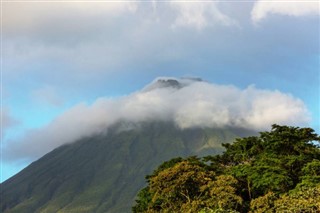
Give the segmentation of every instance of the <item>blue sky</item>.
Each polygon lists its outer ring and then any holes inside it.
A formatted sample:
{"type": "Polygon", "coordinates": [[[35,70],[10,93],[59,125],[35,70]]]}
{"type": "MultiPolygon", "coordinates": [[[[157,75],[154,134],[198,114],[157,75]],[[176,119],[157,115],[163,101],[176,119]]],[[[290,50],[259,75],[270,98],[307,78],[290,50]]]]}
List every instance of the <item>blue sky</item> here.
{"type": "Polygon", "coordinates": [[[319,121],[320,74],[319,1],[258,1],[158,1],[130,2],[126,1],[82,2],[69,1],[63,2],[48,2],[8,1],[2,2],[2,157],[1,180],[6,180],[38,157],[21,158],[20,153],[7,158],[5,153],[24,143],[30,135],[36,138],[41,136],[42,144],[38,147],[30,142],[29,149],[39,149],[46,146],[46,135],[43,129],[50,128],[57,118],[62,117],[80,103],[93,104],[98,98],[116,99],[140,90],[158,76],[186,77],[195,76],[217,85],[231,85],[241,90],[253,85],[260,90],[279,91],[302,101],[309,112],[311,119],[308,125],[319,133],[320,128],[319,121]]]}

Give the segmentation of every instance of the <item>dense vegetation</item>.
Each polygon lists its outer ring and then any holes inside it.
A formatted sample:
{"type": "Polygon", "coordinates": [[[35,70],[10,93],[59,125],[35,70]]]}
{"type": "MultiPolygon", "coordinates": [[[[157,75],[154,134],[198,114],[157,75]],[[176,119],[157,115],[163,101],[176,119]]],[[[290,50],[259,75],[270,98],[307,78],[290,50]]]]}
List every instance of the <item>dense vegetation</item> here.
{"type": "Polygon", "coordinates": [[[319,144],[320,138],[311,128],[303,128],[273,125],[270,132],[262,132],[259,136],[255,136],[237,139],[233,144],[223,144],[226,150],[223,154],[201,158],[196,157],[182,158],[175,158],[162,164],[150,175],[146,177],[148,185],[138,193],[136,204],[132,207],[133,212],[199,212],[203,213],[214,212],[320,212],[320,153],[319,144]]]}

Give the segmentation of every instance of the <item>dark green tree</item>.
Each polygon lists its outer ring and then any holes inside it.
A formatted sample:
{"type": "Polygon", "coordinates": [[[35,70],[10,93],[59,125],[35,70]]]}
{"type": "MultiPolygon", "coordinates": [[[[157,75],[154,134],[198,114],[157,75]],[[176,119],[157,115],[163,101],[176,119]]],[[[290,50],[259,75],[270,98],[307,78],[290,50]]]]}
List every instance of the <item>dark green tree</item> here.
{"type": "Polygon", "coordinates": [[[291,203],[292,209],[303,210],[318,210],[319,206],[312,205],[302,193],[309,193],[313,201],[318,202],[318,196],[320,181],[320,161],[319,136],[310,128],[305,128],[273,125],[270,132],[261,132],[259,136],[254,136],[236,139],[233,144],[223,144],[226,150],[222,155],[208,156],[204,158],[191,157],[187,159],[177,158],[164,163],[151,175],[147,177],[148,186],[139,193],[136,204],[133,208],[134,212],[229,212],[233,211],[246,212],[271,212],[283,210],[285,202],[291,203]]]}
{"type": "MultiPolygon", "coordinates": [[[[212,164],[219,163],[223,165],[227,165],[227,172],[237,178],[240,184],[240,188],[241,194],[245,201],[253,199],[265,194],[270,191],[277,193],[283,193],[294,188],[301,180],[301,178],[304,174],[303,168],[309,163],[316,159],[320,159],[319,142],[319,136],[310,128],[303,128],[273,125],[270,132],[263,132],[258,136],[238,139],[232,144],[224,144],[226,150],[221,156],[212,158],[212,164]]],[[[317,165],[312,164],[314,168],[317,165]]]]}

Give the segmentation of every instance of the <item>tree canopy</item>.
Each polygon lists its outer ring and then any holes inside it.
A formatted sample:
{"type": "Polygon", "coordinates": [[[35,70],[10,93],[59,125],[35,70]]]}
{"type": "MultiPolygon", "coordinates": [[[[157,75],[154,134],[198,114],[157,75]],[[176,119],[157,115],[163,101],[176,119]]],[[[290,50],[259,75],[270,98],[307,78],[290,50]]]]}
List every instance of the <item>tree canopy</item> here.
{"type": "Polygon", "coordinates": [[[148,185],[138,193],[136,203],[132,208],[133,212],[199,212],[203,213],[210,212],[275,212],[287,210],[291,212],[320,212],[320,148],[319,144],[320,138],[311,128],[304,128],[276,125],[272,125],[271,131],[261,132],[259,136],[254,136],[236,139],[233,144],[223,144],[226,150],[223,154],[201,158],[195,157],[173,159],[162,164],[150,175],[146,177],[148,185]]]}

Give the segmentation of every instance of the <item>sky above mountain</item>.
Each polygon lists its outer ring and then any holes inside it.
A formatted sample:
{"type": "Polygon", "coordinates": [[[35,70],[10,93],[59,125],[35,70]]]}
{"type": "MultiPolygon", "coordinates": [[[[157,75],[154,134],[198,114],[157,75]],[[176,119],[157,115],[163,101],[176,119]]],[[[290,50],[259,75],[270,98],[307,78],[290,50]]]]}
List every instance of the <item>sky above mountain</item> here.
{"type": "Polygon", "coordinates": [[[1,180],[6,179],[52,148],[100,128],[124,117],[137,120],[154,116],[165,119],[171,118],[182,127],[197,125],[239,125],[244,125],[259,130],[267,129],[270,123],[277,122],[293,125],[309,125],[319,133],[319,78],[320,42],[319,1],[258,1],[113,1],[85,2],[71,1],[57,2],[5,1],[1,3],[2,19],[2,129],[2,162],[1,180]],[[160,89],[147,91],[145,86],[160,76],[169,76],[178,81],[189,82],[181,88],[164,87],[160,89]],[[199,77],[205,80],[201,82],[183,80],[179,77],[199,77]]]}

